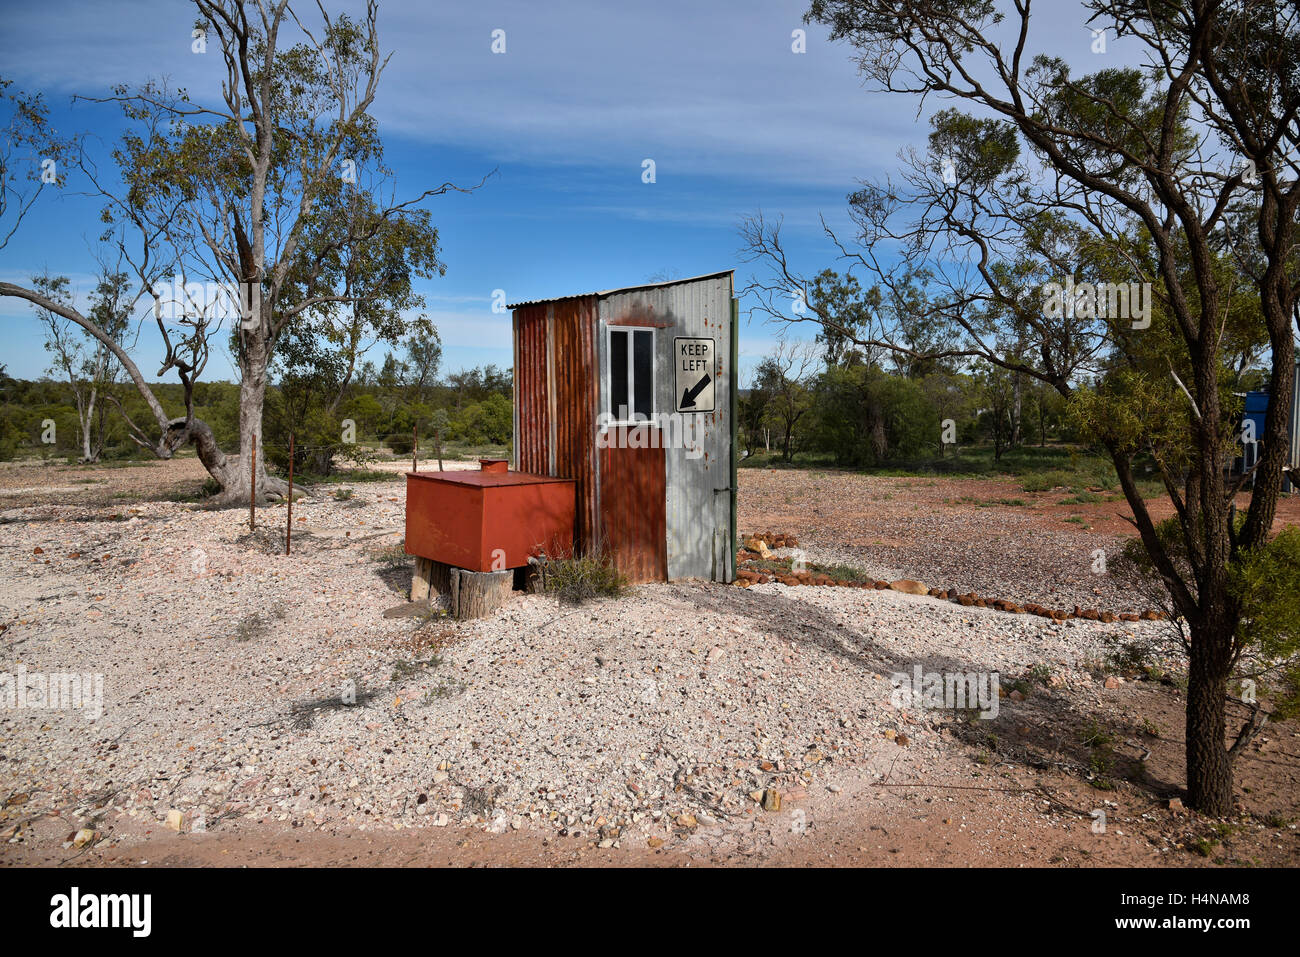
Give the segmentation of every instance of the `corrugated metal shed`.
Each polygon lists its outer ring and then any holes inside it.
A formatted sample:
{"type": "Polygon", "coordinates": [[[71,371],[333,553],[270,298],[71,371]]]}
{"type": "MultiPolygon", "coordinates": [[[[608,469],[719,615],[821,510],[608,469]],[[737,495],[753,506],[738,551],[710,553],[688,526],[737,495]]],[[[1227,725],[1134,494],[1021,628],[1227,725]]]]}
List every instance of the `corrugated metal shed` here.
{"type": "Polygon", "coordinates": [[[595,340],[596,300],[586,297],[517,307],[514,316],[515,360],[515,466],[519,471],[575,479],[578,506],[575,518],[575,540],[583,545],[594,540],[598,529],[597,465],[596,448],[590,437],[595,433],[598,398],[595,340]]]}
{"type": "Polygon", "coordinates": [[[729,270],[690,278],[514,304],[516,468],[577,480],[576,539],[584,550],[605,548],[633,580],[692,578],[731,581],[735,574],[734,468],[735,326],[733,272],[729,270]],[[620,362],[617,387],[630,396],[633,356],[643,383],[646,368],[653,370],[653,422],[634,426],[608,424],[614,406],[610,341],[629,349],[627,362],[620,362]],[[687,397],[679,395],[679,341],[711,341],[707,391],[712,401],[707,411],[677,411],[687,397]]]}

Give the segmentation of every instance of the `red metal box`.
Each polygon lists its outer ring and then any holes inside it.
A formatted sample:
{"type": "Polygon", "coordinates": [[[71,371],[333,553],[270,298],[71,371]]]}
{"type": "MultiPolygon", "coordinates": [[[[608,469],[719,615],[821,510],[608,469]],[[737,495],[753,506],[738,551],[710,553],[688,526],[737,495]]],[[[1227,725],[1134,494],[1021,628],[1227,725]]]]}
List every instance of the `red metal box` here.
{"type": "Polygon", "coordinates": [[[407,483],[405,552],[471,571],[482,572],[525,566],[529,557],[543,551],[553,555],[567,555],[572,551],[576,497],[574,480],[516,472],[486,470],[406,473],[407,483]]]}

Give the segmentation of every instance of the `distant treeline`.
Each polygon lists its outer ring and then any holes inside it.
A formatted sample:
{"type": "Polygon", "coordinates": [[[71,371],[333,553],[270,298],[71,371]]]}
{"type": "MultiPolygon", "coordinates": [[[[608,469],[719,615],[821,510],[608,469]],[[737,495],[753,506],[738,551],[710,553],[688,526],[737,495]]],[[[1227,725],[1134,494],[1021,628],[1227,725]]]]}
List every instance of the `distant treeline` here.
{"type": "MultiPolygon", "coordinates": [[[[350,446],[385,446],[401,454],[410,454],[413,428],[418,430],[422,454],[435,454],[439,431],[443,444],[509,448],[512,438],[512,373],[489,366],[449,374],[441,381],[422,383],[411,377],[398,361],[379,368],[364,367],[337,402],[300,377],[286,375],[268,390],[264,422],[264,440],[268,461],[286,466],[290,431],[295,437],[297,468],[320,473],[330,470],[329,456],[350,446]]],[[[83,451],[75,395],[67,381],[15,379],[0,371],[0,461],[33,455],[77,460],[83,451]]],[[[144,427],[153,423],[143,398],[130,383],[115,382],[104,386],[99,399],[105,411],[98,427],[104,431],[103,460],[153,458],[132,440],[123,414],[144,427]]],[[[239,385],[231,382],[200,382],[194,390],[194,415],[210,424],[223,450],[238,452],[239,385]]],[[[182,386],[175,383],[156,383],[153,389],[169,415],[180,416],[185,412],[182,386]]]]}
{"type": "Polygon", "coordinates": [[[1073,442],[1078,436],[1061,395],[1037,380],[988,365],[961,372],[934,361],[887,369],[882,361],[854,352],[840,352],[783,344],[760,363],[739,396],[739,441],[746,453],[771,452],[790,462],[797,454],[832,460],[839,465],[858,468],[950,455],[960,446],[989,445],[997,459],[1007,449],[1056,441],[1073,442]]]}

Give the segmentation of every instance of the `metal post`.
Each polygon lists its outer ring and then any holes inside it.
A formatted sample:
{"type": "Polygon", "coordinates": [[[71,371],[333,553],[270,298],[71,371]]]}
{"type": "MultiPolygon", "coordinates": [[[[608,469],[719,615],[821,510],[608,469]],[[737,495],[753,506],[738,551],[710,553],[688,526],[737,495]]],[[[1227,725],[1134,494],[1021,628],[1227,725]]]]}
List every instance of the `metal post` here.
{"type": "Polygon", "coordinates": [[[417,426],[413,425],[412,472],[418,472],[418,466],[417,455],[418,453],[418,441],[417,426]]]}
{"type": "Polygon", "coordinates": [[[256,489],[256,454],[257,438],[255,434],[250,437],[250,456],[251,460],[250,465],[250,534],[255,530],[255,511],[256,489]]]}
{"type": "Polygon", "coordinates": [[[733,296],[731,303],[730,328],[730,366],[728,380],[729,401],[728,405],[730,458],[729,516],[729,538],[727,549],[728,560],[725,575],[727,582],[734,580],[735,562],[738,543],[738,448],[737,441],[738,419],[738,351],[739,316],[738,299],[733,296]]]}
{"type": "Polygon", "coordinates": [[[285,554],[286,556],[290,555],[290,550],[292,523],[293,485],[294,453],[294,436],[291,431],[289,449],[288,497],[285,554]]]}

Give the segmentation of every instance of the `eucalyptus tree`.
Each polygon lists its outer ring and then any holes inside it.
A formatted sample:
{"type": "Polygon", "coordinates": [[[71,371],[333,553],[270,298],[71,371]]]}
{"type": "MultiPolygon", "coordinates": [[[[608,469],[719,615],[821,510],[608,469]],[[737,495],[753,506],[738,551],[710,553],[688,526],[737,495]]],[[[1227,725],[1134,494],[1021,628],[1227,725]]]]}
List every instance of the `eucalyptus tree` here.
{"type": "MultiPolygon", "coordinates": [[[[81,327],[51,310],[38,307],[35,312],[45,329],[44,347],[53,356],[52,370],[67,382],[72,393],[77,415],[81,453],[80,462],[97,463],[102,455],[108,430],[108,408],[118,400],[111,390],[117,378],[117,361],[104,343],[87,335],[81,327]]],[[[103,268],[90,297],[90,318],[115,341],[120,343],[128,328],[130,316],[125,304],[130,297],[127,274],[103,268]]],[[[68,277],[44,274],[32,278],[33,288],[52,301],[68,306],[74,301],[68,277]]]]}
{"type": "Polygon", "coordinates": [[[330,15],[320,3],[305,17],[288,0],[195,0],[194,36],[213,64],[216,96],[205,102],[161,82],[117,87],[106,100],[120,105],[129,127],[112,153],[120,189],[84,151],[78,165],[104,203],[105,237],[116,242],[144,297],[153,296],[152,317],[164,350],[159,376],[174,374],[184,388],[184,415],[168,415],[133,358],[87,315],[16,284],[0,283],[0,295],[23,298],[75,322],[108,347],[148,404],[153,425],[128,422],[134,440],[164,459],[191,443],[228,502],[247,500],[254,474],[259,494],[284,495],[284,481],[266,474],[262,437],[263,408],[276,346],[295,323],[330,321],[330,307],[352,307],[348,319],[333,317],[340,342],[359,321],[387,337],[395,317],[410,303],[410,276],[440,271],[437,235],[421,202],[460,188],[450,182],[428,187],[403,202],[394,198],[376,122],[370,112],[389,56],[380,51],[375,0],[359,18],[330,15]],[[240,378],[239,453],[220,448],[211,428],[194,414],[193,391],[223,333],[229,335],[240,378]]]}
{"type": "Polygon", "coordinates": [[[908,107],[937,99],[957,105],[936,112],[926,148],[903,155],[901,176],[865,183],[849,197],[857,234],[851,242],[828,231],[849,271],[869,274],[887,297],[920,268],[931,271],[926,285],[932,341],[917,343],[894,317],[877,311],[866,329],[848,329],[814,308],[806,316],[785,315],[791,288],[808,288],[782,246],[779,224],[752,217],[741,228],[752,257],[768,265],[749,291],[758,308],[792,321],[813,321],[864,347],[886,348],[911,359],[981,360],[1072,398],[1090,436],[1105,447],[1115,468],[1145,553],[1165,588],[1186,640],[1190,667],[1185,731],[1189,804],[1211,814],[1227,814],[1233,803],[1233,760],[1258,730],[1258,706],[1228,744],[1227,705],[1234,668],[1253,634],[1251,602],[1233,585],[1269,542],[1288,447],[1289,402],[1273,401],[1258,439],[1262,442],[1244,515],[1236,514],[1241,481],[1224,468],[1237,440],[1237,409],[1227,382],[1244,351],[1267,365],[1267,389],[1277,398],[1291,396],[1300,265],[1296,262],[1296,210],[1300,207],[1300,11],[1292,0],[1089,0],[1079,6],[1080,25],[1093,29],[1092,52],[1121,37],[1142,52],[1140,66],[1116,65],[1109,56],[1085,56],[1098,68],[1077,76],[1064,58],[1035,53],[1034,0],[813,0],[807,17],[849,45],[867,89],[908,99],[908,107]],[[1142,497],[1133,461],[1142,456],[1158,471],[1176,519],[1161,528],[1142,497]]]}

